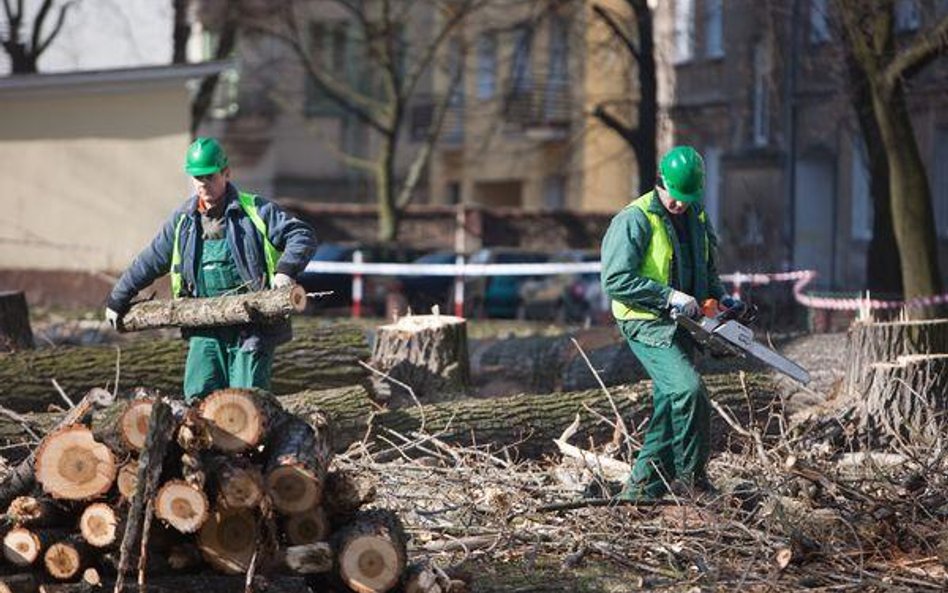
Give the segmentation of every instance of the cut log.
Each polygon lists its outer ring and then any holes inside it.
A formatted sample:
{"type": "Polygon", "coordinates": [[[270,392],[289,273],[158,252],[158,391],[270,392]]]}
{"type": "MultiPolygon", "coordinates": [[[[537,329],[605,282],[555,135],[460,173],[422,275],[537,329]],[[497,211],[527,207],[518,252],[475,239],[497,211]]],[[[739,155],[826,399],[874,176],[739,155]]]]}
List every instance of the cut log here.
{"type": "MultiPolygon", "coordinates": [[[[332,456],[328,430],[321,430],[296,417],[291,417],[272,436],[267,445],[268,460],[265,478],[265,485],[275,509],[284,514],[300,513],[311,509],[321,502],[326,473],[332,456]]],[[[310,417],[325,427],[327,423],[324,416],[310,417]]]]}
{"type": "Polygon", "coordinates": [[[259,467],[242,458],[237,458],[218,456],[209,459],[208,464],[212,469],[214,488],[217,492],[218,504],[230,508],[253,508],[259,505],[263,497],[264,491],[263,478],[259,467]]]}
{"type": "Polygon", "coordinates": [[[356,593],[378,593],[389,591],[399,582],[406,567],[406,549],[407,539],[398,517],[393,512],[378,510],[360,513],[355,521],[335,534],[333,540],[340,580],[356,593]]]}
{"type": "Polygon", "coordinates": [[[869,390],[873,374],[871,366],[876,363],[884,363],[895,362],[900,356],[930,354],[948,354],[948,319],[931,319],[884,322],[864,321],[854,322],[849,330],[847,347],[848,355],[848,364],[845,383],[847,387],[847,393],[857,397],[865,396],[869,390]]]}
{"type": "Polygon", "coordinates": [[[117,454],[123,454],[129,452],[139,453],[144,445],[149,419],[154,402],[153,398],[141,398],[137,399],[120,401],[94,414],[91,427],[96,440],[105,444],[117,454]]]}
{"type": "Polygon", "coordinates": [[[321,541],[303,545],[292,546],[284,550],[284,564],[291,570],[300,574],[316,574],[329,572],[333,569],[334,557],[331,546],[326,542],[321,541]]]}
{"type": "Polygon", "coordinates": [[[284,525],[284,529],[288,542],[294,545],[303,545],[327,540],[330,532],[330,524],[325,510],[319,505],[310,510],[288,516],[284,525]]]}
{"type": "Polygon", "coordinates": [[[198,545],[206,561],[218,570],[230,574],[241,574],[247,571],[256,548],[258,525],[255,515],[249,509],[219,509],[211,514],[200,530],[198,537],[198,545]]]}
{"type": "MultiPolygon", "coordinates": [[[[203,593],[238,593],[246,591],[245,575],[188,574],[186,575],[155,575],[143,586],[133,583],[123,584],[121,593],[188,593],[197,591],[203,593]]],[[[289,575],[255,575],[251,583],[251,590],[263,593],[301,593],[309,590],[304,577],[289,575]]],[[[45,583],[40,586],[40,593],[87,593],[98,590],[90,587],[87,583],[45,583]]],[[[106,582],[106,586],[111,589],[113,584],[106,582]]]]}
{"type": "Polygon", "coordinates": [[[209,298],[200,298],[144,301],[133,305],[121,320],[120,331],[131,332],[151,329],[173,327],[187,328],[227,326],[241,324],[275,322],[295,313],[302,313],[306,307],[307,298],[305,290],[300,285],[278,289],[209,298]]]}
{"type": "Polygon", "coordinates": [[[120,466],[116,480],[116,486],[122,498],[126,500],[131,500],[137,486],[138,473],[139,469],[139,464],[138,460],[133,459],[120,466]]]}
{"type": "MultiPolygon", "coordinates": [[[[533,395],[517,395],[487,399],[472,398],[397,410],[380,410],[364,388],[353,386],[340,389],[302,392],[280,399],[288,412],[307,418],[315,411],[329,415],[333,425],[333,445],[336,451],[343,450],[352,443],[379,435],[391,438],[388,429],[409,436],[421,428],[423,418],[426,431],[447,442],[464,445],[489,443],[498,448],[509,446],[521,456],[533,458],[555,450],[554,439],[580,415],[581,429],[574,438],[578,442],[587,442],[591,438],[599,442],[612,438],[613,426],[602,420],[614,418],[612,402],[599,390],[533,395]]],[[[650,409],[651,382],[612,388],[612,399],[626,423],[637,425],[645,420],[650,409]]],[[[703,377],[711,398],[724,405],[744,401],[743,385],[736,375],[713,375],[703,377]]],[[[771,398],[777,388],[769,374],[745,375],[745,381],[750,398],[771,398]]],[[[717,415],[713,415],[711,431],[715,447],[722,447],[732,429],[717,415]]],[[[734,405],[735,410],[742,410],[738,422],[748,422],[744,405],[734,405]]]]}
{"type": "Polygon", "coordinates": [[[53,543],[46,551],[44,555],[44,564],[48,573],[54,578],[60,580],[69,580],[78,576],[89,564],[93,556],[91,549],[85,541],[77,537],[73,537],[63,541],[53,543]]]}
{"type": "MultiPolygon", "coordinates": [[[[31,490],[35,484],[35,469],[36,451],[34,451],[12,471],[8,474],[0,485],[0,507],[5,507],[17,496],[25,494],[31,490]]],[[[90,389],[76,406],[66,413],[58,423],[52,433],[81,421],[93,408],[109,406],[114,400],[113,395],[104,389],[98,388],[90,389]]],[[[0,362],[0,369],[4,368],[0,362]]]]}
{"type": "Polygon", "coordinates": [[[945,412],[948,408],[948,354],[900,356],[895,362],[871,364],[868,392],[862,402],[861,415],[862,419],[861,434],[876,442],[887,442],[896,437],[914,444],[933,446],[946,423],[945,412]]]}
{"type": "Polygon", "coordinates": [[[111,506],[105,503],[93,503],[85,508],[80,518],[79,525],[81,534],[85,541],[94,547],[101,548],[110,547],[116,543],[119,534],[124,532],[124,523],[111,506]]]}
{"type": "Polygon", "coordinates": [[[278,426],[285,416],[278,401],[271,395],[261,390],[232,388],[214,391],[201,401],[200,414],[208,423],[210,430],[213,447],[224,452],[235,453],[253,449],[263,442],[269,430],[278,426]]]}
{"type": "Polygon", "coordinates": [[[31,530],[24,528],[13,528],[4,535],[3,542],[3,555],[10,563],[16,566],[28,566],[34,563],[40,556],[42,549],[42,542],[38,534],[31,530]]]}
{"type": "Polygon", "coordinates": [[[0,576],[0,593],[37,593],[37,584],[35,576],[31,573],[16,574],[0,576]]]}
{"type": "Polygon", "coordinates": [[[29,314],[25,294],[21,291],[1,291],[0,296],[0,352],[14,352],[24,350],[30,350],[34,348],[34,341],[29,319],[29,314]]]}
{"type": "MultiPolygon", "coordinates": [[[[376,370],[410,387],[419,401],[430,402],[450,400],[465,396],[469,390],[470,376],[467,343],[466,319],[445,315],[409,315],[401,318],[393,324],[383,325],[377,328],[372,357],[370,365],[376,370]]],[[[411,405],[415,401],[404,388],[383,377],[373,375],[372,380],[375,393],[380,401],[391,402],[392,406],[411,405]]]]}
{"type": "Polygon", "coordinates": [[[63,526],[72,520],[68,510],[54,500],[32,496],[19,496],[12,501],[6,513],[6,519],[15,526],[21,526],[34,528],[41,527],[56,527],[63,526]]]}
{"type": "MultiPolygon", "coordinates": [[[[49,381],[55,377],[67,393],[82,393],[113,381],[115,376],[116,350],[111,346],[60,347],[5,354],[0,354],[0,399],[6,407],[19,412],[45,410],[49,404],[61,405],[62,400],[49,381]]],[[[330,324],[317,320],[302,319],[292,341],[277,348],[274,357],[272,392],[280,394],[294,393],[315,385],[328,388],[367,382],[367,372],[358,362],[368,358],[369,352],[363,330],[355,325],[338,323],[330,324]]],[[[121,384],[129,386],[144,385],[163,393],[173,394],[182,392],[181,375],[186,356],[187,344],[181,340],[138,340],[123,345],[121,352],[121,384]]]]}
{"type": "Polygon", "coordinates": [[[84,500],[106,493],[116,478],[117,469],[114,456],[107,446],[95,441],[91,431],[84,426],[76,425],[58,431],[44,439],[36,452],[36,478],[46,492],[56,498],[71,500],[84,500]]]}
{"type": "Polygon", "coordinates": [[[322,505],[332,524],[337,526],[350,521],[361,508],[375,499],[378,480],[374,475],[350,472],[331,471],[327,474],[322,505]]]}
{"type": "Polygon", "coordinates": [[[203,491],[182,480],[170,480],[162,485],[155,499],[155,513],[157,517],[163,520],[182,533],[194,533],[202,526],[209,516],[209,507],[207,499],[203,491]]]}

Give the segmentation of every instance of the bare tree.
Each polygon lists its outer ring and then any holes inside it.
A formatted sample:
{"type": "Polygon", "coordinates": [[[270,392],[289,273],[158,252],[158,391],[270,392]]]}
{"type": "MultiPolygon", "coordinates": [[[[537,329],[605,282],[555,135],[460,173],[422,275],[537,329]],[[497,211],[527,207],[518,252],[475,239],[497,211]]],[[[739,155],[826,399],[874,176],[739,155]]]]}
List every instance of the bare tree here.
{"type": "MultiPolygon", "coordinates": [[[[941,293],[943,289],[939,271],[936,237],[930,187],[914,132],[906,100],[905,81],[920,71],[948,49],[948,17],[943,17],[929,29],[919,32],[903,42],[897,42],[894,29],[895,0],[834,0],[846,50],[852,55],[853,66],[866,81],[874,119],[887,157],[892,220],[901,263],[903,285],[906,298],[920,297],[941,293]]],[[[933,311],[924,311],[922,315],[930,315],[933,311]]]]}
{"type": "MultiPolygon", "coordinates": [[[[347,165],[365,172],[373,180],[379,214],[379,241],[392,242],[397,237],[400,214],[410,202],[430,158],[452,96],[452,88],[442,93],[435,106],[428,132],[414,156],[404,179],[396,179],[396,160],[409,120],[409,109],[423,76],[430,74],[462,22],[466,17],[486,4],[488,0],[326,0],[342,10],[359,33],[353,68],[343,72],[326,60],[312,41],[312,31],[300,23],[307,23],[307,0],[285,0],[275,10],[275,18],[268,21],[258,20],[247,25],[249,31],[275,37],[285,43],[298,58],[311,82],[325,97],[376,134],[379,140],[376,152],[368,156],[346,154],[338,147],[333,148],[347,165]],[[410,19],[425,11],[436,14],[430,29],[409,23],[410,19]]],[[[449,77],[451,88],[456,84],[460,76],[461,60],[456,56],[449,77]]]]}
{"type": "Polygon", "coordinates": [[[639,191],[644,194],[654,186],[657,167],[656,131],[657,127],[657,82],[653,30],[653,15],[648,0],[625,0],[632,16],[631,23],[623,23],[620,17],[600,4],[593,4],[593,11],[609,28],[615,37],[634,59],[638,76],[639,90],[639,103],[636,110],[637,118],[635,123],[624,122],[610,110],[607,104],[599,104],[594,109],[594,115],[604,124],[621,136],[633,150],[638,165],[639,177],[639,191]]]}
{"type": "Polygon", "coordinates": [[[75,4],[76,0],[64,2],[58,9],[55,22],[49,34],[44,34],[44,29],[56,0],[43,0],[33,21],[30,36],[24,37],[21,31],[26,27],[24,4],[24,0],[17,0],[14,7],[11,0],[3,0],[3,6],[7,32],[6,37],[0,37],[0,43],[11,59],[13,74],[37,73],[37,60],[47,49],[60,32],[70,8],[75,4]]]}

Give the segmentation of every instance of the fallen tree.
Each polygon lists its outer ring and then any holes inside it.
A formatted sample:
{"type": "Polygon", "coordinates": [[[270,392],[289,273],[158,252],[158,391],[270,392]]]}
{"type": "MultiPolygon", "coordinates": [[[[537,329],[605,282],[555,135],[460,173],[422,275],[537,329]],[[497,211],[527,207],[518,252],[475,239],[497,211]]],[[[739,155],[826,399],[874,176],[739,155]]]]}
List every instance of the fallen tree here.
{"type": "MultiPolygon", "coordinates": [[[[5,407],[18,411],[36,411],[45,409],[49,404],[63,404],[50,380],[56,379],[67,394],[82,394],[95,387],[103,387],[115,382],[117,360],[120,366],[120,385],[124,387],[144,386],[167,394],[180,393],[187,346],[183,340],[142,340],[122,345],[119,352],[112,346],[61,347],[13,353],[0,354],[0,402],[5,407]]],[[[347,324],[331,324],[315,326],[308,324],[306,328],[297,331],[294,340],[277,348],[273,370],[272,392],[279,394],[293,393],[308,388],[329,388],[359,383],[366,381],[367,371],[358,363],[370,355],[361,328],[347,324]]]]}

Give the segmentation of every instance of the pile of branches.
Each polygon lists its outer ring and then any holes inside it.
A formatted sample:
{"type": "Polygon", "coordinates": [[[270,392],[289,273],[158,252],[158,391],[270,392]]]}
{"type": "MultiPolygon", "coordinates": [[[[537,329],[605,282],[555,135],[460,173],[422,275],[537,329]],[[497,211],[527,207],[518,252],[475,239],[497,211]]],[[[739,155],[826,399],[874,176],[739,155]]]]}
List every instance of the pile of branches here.
{"type": "Polygon", "coordinates": [[[78,592],[103,583],[121,592],[127,579],[136,577],[139,585],[161,591],[179,588],[181,575],[200,574],[207,593],[238,590],[234,587],[271,591],[305,591],[307,584],[318,583],[338,591],[380,592],[432,578],[418,566],[406,572],[406,535],[397,514],[365,506],[374,496],[371,482],[332,466],[331,427],[327,417],[310,411],[305,420],[284,410],[275,396],[259,390],[227,389],[212,393],[193,407],[140,390],[118,401],[102,389],[90,392],[0,485],[0,501],[5,507],[2,552],[7,561],[0,571],[0,591],[78,592]]]}

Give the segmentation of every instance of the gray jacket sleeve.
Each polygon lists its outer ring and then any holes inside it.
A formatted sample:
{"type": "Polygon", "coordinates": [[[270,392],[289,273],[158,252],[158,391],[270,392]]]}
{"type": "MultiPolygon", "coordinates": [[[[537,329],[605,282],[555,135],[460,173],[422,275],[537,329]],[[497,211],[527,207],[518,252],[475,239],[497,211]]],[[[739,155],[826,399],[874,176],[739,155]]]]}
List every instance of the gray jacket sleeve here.
{"type": "Polygon", "coordinates": [[[139,291],[148,286],[158,278],[170,272],[175,229],[179,218],[184,212],[178,209],[163,225],[150,244],[140,253],[136,257],[120,278],[109,295],[107,306],[120,313],[124,313],[128,310],[131,301],[139,291]]]}
{"type": "Polygon", "coordinates": [[[269,239],[275,248],[283,252],[277,266],[276,272],[285,274],[295,279],[307,265],[316,249],[318,243],[313,228],[305,222],[289,214],[275,203],[258,197],[258,211],[261,217],[266,222],[269,239]]]}

